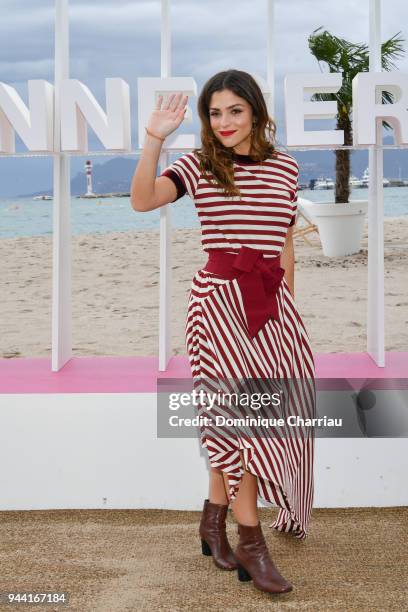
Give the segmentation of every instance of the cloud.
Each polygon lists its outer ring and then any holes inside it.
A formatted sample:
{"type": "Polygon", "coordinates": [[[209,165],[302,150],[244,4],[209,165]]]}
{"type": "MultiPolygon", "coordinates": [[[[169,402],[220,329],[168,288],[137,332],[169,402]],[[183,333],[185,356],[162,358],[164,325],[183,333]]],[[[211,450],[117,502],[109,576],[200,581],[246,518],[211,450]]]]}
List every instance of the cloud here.
{"type": "MultiPolygon", "coordinates": [[[[207,78],[213,71],[232,66],[266,74],[266,20],[267,0],[222,0],[171,0],[172,48],[173,74],[191,74],[199,79],[207,78]]],[[[88,78],[95,81],[106,75],[134,75],[136,70],[145,76],[148,70],[154,70],[151,75],[158,74],[160,58],[160,0],[69,0],[71,58],[84,58],[89,66],[88,78]]],[[[317,65],[308,48],[307,40],[312,31],[321,25],[338,35],[352,40],[368,42],[368,3],[355,0],[344,0],[341,4],[324,0],[276,0],[275,7],[274,54],[276,62],[276,75],[282,75],[288,72],[318,70],[317,65]]],[[[27,68],[26,78],[31,78],[29,61],[39,61],[32,69],[43,74],[44,79],[51,75],[54,50],[54,0],[2,0],[2,18],[0,24],[0,56],[2,64],[0,78],[7,81],[13,62],[18,66],[18,78],[24,78],[23,71],[27,68]]],[[[399,31],[402,24],[408,23],[408,4],[401,0],[388,0],[382,17],[383,39],[399,31]]],[[[399,65],[400,69],[408,68],[407,56],[399,65]]],[[[84,63],[76,65],[83,69],[84,63]]]]}
{"type": "Polygon", "coordinates": [[[6,81],[8,82],[13,80],[18,81],[24,81],[28,80],[27,77],[29,74],[30,79],[41,79],[45,73],[50,74],[53,68],[54,62],[53,58],[46,58],[42,59],[34,60],[9,61],[5,62],[0,60],[0,73],[2,81],[6,81]]]}

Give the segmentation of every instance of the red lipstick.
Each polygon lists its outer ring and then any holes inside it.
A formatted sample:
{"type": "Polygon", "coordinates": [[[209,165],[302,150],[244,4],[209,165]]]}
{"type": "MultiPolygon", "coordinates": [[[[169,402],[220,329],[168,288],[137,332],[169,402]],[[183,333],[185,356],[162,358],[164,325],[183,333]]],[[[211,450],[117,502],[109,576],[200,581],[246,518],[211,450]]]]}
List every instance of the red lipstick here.
{"type": "Polygon", "coordinates": [[[227,136],[231,135],[237,131],[235,130],[231,131],[220,131],[219,133],[223,136],[227,136]]]}

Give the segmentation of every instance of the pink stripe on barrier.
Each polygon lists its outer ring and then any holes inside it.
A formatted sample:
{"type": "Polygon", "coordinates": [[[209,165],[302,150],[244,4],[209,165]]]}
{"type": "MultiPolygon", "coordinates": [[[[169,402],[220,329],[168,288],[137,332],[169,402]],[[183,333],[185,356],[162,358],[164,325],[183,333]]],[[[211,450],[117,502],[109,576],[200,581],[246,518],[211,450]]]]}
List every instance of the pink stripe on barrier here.
{"type": "MultiPolygon", "coordinates": [[[[191,372],[187,356],[177,356],[172,358],[166,371],[158,372],[158,357],[106,357],[72,357],[59,372],[51,372],[51,360],[47,358],[22,358],[0,359],[0,393],[22,394],[27,393],[155,393],[157,389],[157,378],[191,378],[191,372]]],[[[384,368],[377,367],[367,353],[316,353],[315,357],[317,378],[408,378],[408,352],[386,352],[386,364],[384,368]]]]}
{"type": "Polygon", "coordinates": [[[390,351],[385,354],[385,367],[378,367],[368,353],[315,353],[316,374],[318,378],[408,378],[408,352],[404,352],[390,351]]]}

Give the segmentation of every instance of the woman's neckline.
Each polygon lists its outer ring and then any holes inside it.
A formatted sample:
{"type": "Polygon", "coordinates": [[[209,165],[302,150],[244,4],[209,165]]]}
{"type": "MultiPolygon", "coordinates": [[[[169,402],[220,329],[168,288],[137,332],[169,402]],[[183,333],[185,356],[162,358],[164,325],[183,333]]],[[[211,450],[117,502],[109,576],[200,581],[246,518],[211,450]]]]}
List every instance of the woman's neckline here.
{"type": "Polygon", "coordinates": [[[233,161],[238,162],[236,163],[252,164],[256,165],[262,162],[258,161],[257,161],[251,158],[251,156],[246,154],[239,154],[234,151],[232,153],[232,157],[233,161]]]}

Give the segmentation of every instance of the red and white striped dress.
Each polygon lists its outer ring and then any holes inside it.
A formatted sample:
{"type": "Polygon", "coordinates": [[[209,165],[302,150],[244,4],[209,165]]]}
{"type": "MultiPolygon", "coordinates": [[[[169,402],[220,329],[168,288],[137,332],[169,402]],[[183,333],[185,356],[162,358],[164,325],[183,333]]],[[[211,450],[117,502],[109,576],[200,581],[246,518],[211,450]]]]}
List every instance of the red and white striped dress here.
{"type": "MultiPolygon", "coordinates": [[[[295,302],[284,277],[278,289],[279,319],[270,319],[254,338],[248,332],[242,298],[236,279],[227,280],[209,271],[198,270],[192,280],[185,329],[186,346],[193,378],[229,377],[238,378],[260,378],[315,379],[315,365],[308,335],[295,302]]],[[[253,161],[248,155],[233,154],[235,183],[240,187],[241,197],[227,197],[201,173],[197,156],[192,152],[182,156],[160,174],[173,180],[177,188],[177,199],[187,193],[194,202],[201,225],[203,250],[225,249],[236,254],[242,245],[262,251],[264,257],[275,257],[282,252],[288,228],[296,219],[299,168],[295,158],[285,152],[277,151],[275,156],[260,162],[253,161]]],[[[207,448],[210,464],[227,473],[231,499],[235,499],[243,473],[239,450],[243,453],[245,468],[258,477],[258,495],[261,500],[279,508],[278,516],[271,526],[280,531],[291,532],[296,538],[305,539],[312,508],[314,489],[313,469],[314,453],[314,436],[306,435],[304,439],[285,437],[249,438],[238,433],[234,439],[226,439],[212,435],[205,427],[201,427],[201,445],[207,448]]],[[[314,391],[307,388],[304,395],[310,394],[309,401],[314,402],[314,391]]],[[[305,413],[313,413],[310,404],[305,413]]]]}

